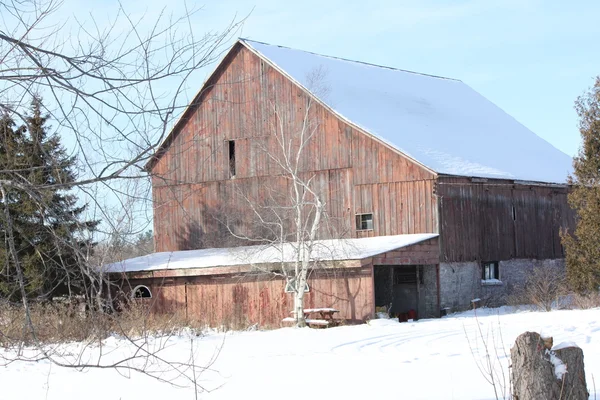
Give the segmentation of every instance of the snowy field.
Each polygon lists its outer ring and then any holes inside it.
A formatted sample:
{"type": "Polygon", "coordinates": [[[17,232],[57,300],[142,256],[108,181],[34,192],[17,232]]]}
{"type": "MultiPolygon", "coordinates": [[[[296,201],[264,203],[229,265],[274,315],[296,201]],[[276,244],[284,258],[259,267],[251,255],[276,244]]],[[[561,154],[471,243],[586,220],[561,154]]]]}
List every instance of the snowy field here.
{"type": "MultiPolygon", "coordinates": [[[[370,399],[494,399],[494,389],[486,380],[478,368],[485,360],[484,336],[498,373],[507,372],[509,350],[517,335],[528,330],[554,337],[554,343],[575,342],[584,350],[588,386],[594,399],[593,376],[600,382],[600,309],[586,310],[542,312],[517,311],[507,308],[478,310],[477,319],[472,311],[447,317],[400,324],[391,320],[376,320],[362,326],[349,326],[318,330],[287,328],[271,331],[238,332],[225,334],[213,333],[200,337],[185,335],[169,338],[163,357],[185,361],[189,360],[193,343],[197,363],[206,363],[221,349],[214,364],[199,376],[200,384],[213,391],[198,396],[204,399],[305,399],[309,398],[370,399]]],[[[86,370],[82,372],[58,367],[45,361],[35,362],[15,362],[0,368],[0,399],[84,399],[88,400],[131,399],[195,399],[193,391],[188,388],[179,388],[133,373],[129,375],[111,370],[86,370]]],[[[101,349],[108,359],[116,359],[132,350],[131,344],[116,338],[108,338],[101,349]]],[[[87,357],[95,356],[100,349],[95,348],[87,357]]],[[[77,346],[72,344],[70,351],[76,352],[77,346]]],[[[165,374],[164,379],[171,379],[173,375],[165,374]]],[[[184,384],[181,379],[173,382],[184,384]]],[[[504,384],[498,383],[499,391],[504,384]]],[[[4,358],[10,354],[0,353],[4,358]]]]}

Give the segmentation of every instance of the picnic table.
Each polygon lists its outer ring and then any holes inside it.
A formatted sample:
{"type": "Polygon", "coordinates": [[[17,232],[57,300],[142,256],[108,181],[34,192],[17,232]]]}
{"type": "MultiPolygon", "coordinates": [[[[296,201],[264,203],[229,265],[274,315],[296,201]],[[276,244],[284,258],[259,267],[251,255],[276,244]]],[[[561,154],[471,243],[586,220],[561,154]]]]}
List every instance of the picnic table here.
{"type": "MultiPolygon", "coordinates": [[[[334,314],[339,313],[339,310],[332,308],[314,308],[310,309],[304,309],[303,311],[306,324],[310,326],[319,326],[324,327],[337,325],[339,321],[334,318],[334,314]]],[[[292,317],[283,318],[283,322],[295,322],[295,319],[292,317]]],[[[289,313],[293,314],[294,310],[289,313]]]]}

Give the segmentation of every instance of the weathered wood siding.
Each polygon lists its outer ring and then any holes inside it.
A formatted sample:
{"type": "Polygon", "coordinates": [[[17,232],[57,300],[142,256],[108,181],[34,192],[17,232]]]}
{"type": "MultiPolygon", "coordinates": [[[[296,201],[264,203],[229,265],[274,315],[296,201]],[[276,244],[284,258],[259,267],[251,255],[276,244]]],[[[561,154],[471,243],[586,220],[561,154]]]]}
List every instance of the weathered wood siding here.
{"type": "MultiPolygon", "coordinates": [[[[249,265],[211,267],[132,272],[125,276],[117,275],[112,277],[115,282],[119,282],[125,296],[130,295],[132,289],[138,285],[148,286],[153,294],[152,299],[148,299],[154,313],[177,313],[183,317],[212,326],[226,325],[239,328],[257,323],[261,326],[280,326],[282,318],[288,316],[293,307],[292,294],[285,293],[285,283],[280,277],[263,272],[259,274],[249,265]]],[[[439,246],[438,237],[410,246],[360,260],[346,260],[326,263],[310,272],[308,281],[310,290],[305,296],[305,308],[333,307],[341,311],[336,317],[351,322],[365,321],[375,315],[373,265],[426,265],[437,264],[439,257],[439,246]]],[[[280,267],[273,264],[264,264],[264,270],[280,267]]],[[[430,283],[434,293],[438,284],[430,283]]]]}
{"type": "Polygon", "coordinates": [[[403,248],[392,251],[373,257],[370,262],[374,265],[434,265],[439,263],[440,255],[439,241],[437,237],[429,240],[403,248]]]}
{"type": "MultiPolygon", "coordinates": [[[[237,328],[258,324],[263,327],[269,326],[273,327],[280,326],[283,318],[290,315],[293,305],[292,295],[284,292],[285,285],[283,280],[271,275],[234,274],[222,275],[213,275],[163,278],[142,278],[130,279],[128,283],[131,288],[141,284],[149,287],[153,295],[150,304],[154,313],[178,313],[188,319],[214,326],[226,326],[237,328]]],[[[370,266],[365,267],[330,270],[318,270],[313,272],[309,278],[310,291],[305,295],[305,308],[324,307],[333,307],[340,310],[338,318],[356,322],[365,320],[373,315],[373,291],[372,270],[370,266]]]]}
{"type": "Polygon", "coordinates": [[[559,235],[561,228],[574,229],[575,216],[567,202],[568,189],[564,187],[515,184],[511,181],[493,180],[478,183],[466,178],[440,177],[436,189],[440,210],[441,235],[440,236],[442,261],[450,262],[471,261],[494,261],[518,258],[552,259],[563,258],[564,254],[559,235]]]}
{"type": "MultiPolygon", "coordinates": [[[[242,45],[237,45],[218,69],[206,88],[183,118],[181,125],[168,141],[152,169],[155,246],[156,251],[168,251],[193,248],[236,245],[220,223],[224,218],[235,219],[234,225],[241,229],[250,225],[247,196],[264,201],[273,193],[286,194],[285,180],[273,179],[282,172],[267,154],[279,152],[272,131],[276,121],[275,106],[289,132],[298,131],[309,99],[301,89],[242,45]],[[232,180],[229,175],[229,155],[228,140],[235,140],[236,176],[232,180]]],[[[437,208],[433,194],[435,175],[429,171],[340,119],[319,104],[312,103],[309,120],[318,121],[318,129],[303,153],[300,165],[302,171],[313,178],[327,204],[327,212],[334,229],[324,230],[321,239],[332,236],[349,237],[438,232],[437,208]],[[355,231],[355,213],[374,213],[374,230],[359,232],[355,231]]]]}
{"type": "Polygon", "coordinates": [[[373,213],[374,227],[373,231],[365,231],[357,232],[357,237],[364,237],[390,235],[424,233],[434,233],[438,232],[437,217],[437,206],[436,199],[433,195],[435,180],[418,180],[420,181],[396,182],[354,185],[354,205],[355,213],[373,213]]]}

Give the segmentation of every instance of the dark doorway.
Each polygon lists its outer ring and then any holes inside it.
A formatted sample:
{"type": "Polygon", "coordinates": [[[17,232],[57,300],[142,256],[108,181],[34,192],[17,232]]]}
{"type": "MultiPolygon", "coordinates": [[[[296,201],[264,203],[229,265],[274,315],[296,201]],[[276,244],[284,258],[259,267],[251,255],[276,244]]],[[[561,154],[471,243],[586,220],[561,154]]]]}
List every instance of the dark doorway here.
{"type": "Polygon", "coordinates": [[[419,315],[419,306],[423,304],[421,297],[421,291],[423,283],[423,266],[409,265],[407,266],[374,266],[375,303],[376,307],[386,307],[389,311],[390,315],[395,317],[401,314],[406,314],[411,310],[415,310],[419,315]]]}

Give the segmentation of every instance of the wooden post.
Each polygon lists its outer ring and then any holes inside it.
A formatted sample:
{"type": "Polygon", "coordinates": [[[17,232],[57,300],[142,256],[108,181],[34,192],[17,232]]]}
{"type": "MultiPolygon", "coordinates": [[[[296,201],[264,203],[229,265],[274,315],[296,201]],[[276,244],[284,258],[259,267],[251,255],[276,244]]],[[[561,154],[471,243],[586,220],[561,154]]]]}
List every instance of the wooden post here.
{"type": "Polygon", "coordinates": [[[185,318],[187,323],[189,323],[188,303],[188,282],[184,282],[184,291],[185,309],[185,318]]]}
{"type": "Polygon", "coordinates": [[[391,266],[390,268],[389,266],[390,284],[389,282],[390,294],[391,303],[390,306],[390,310],[388,310],[388,312],[389,314],[393,306],[394,300],[394,272],[395,266],[391,266]]]}
{"type": "Polygon", "coordinates": [[[437,299],[437,309],[438,317],[441,317],[441,298],[440,279],[440,263],[436,264],[436,279],[437,299]]]}
{"type": "Polygon", "coordinates": [[[371,275],[372,292],[371,299],[371,318],[376,318],[376,307],[375,300],[376,296],[375,289],[376,291],[375,283],[374,268],[374,264],[371,263],[370,269],[371,275]]]}
{"type": "Polygon", "coordinates": [[[417,319],[418,319],[420,315],[420,268],[419,264],[415,266],[416,270],[416,279],[417,299],[417,307],[416,305],[417,319]]]}

